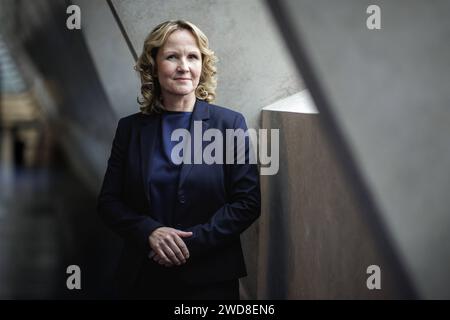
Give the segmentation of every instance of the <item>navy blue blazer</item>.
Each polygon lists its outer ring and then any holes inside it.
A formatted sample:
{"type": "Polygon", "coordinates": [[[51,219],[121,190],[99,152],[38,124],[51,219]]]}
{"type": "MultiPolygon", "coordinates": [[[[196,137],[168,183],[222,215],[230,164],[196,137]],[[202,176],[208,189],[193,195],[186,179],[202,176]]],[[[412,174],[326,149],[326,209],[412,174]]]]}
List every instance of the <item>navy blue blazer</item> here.
{"type": "MultiPolygon", "coordinates": [[[[173,223],[167,227],[193,232],[193,237],[183,238],[190,252],[190,257],[185,265],[168,268],[152,262],[155,272],[170,272],[181,281],[192,284],[208,283],[239,278],[247,275],[240,239],[240,234],[260,216],[260,183],[258,166],[248,162],[249,149],[247,144],[245,150],[247,160],[245,164],[182,164],[179,178],[173,223]]],[[[163,225],[155,217],[151,211],[149,191],[149,172],[161,115],[148,115],[137,113],[119,120],[101,190],[98,199],[98,213],[108,226],[123,238],[124,246],[117,271],[119,287],[125,290],[133,285],[139,270],[150,249],[148,238],[152,231],[163,225]]],[[[244,117],[240,113],[197,99],[191,119],[191,136],[193,136],[193,121],[202,121],[203,132],[209,128],[218,129],[226,138],[225,129],[247,129],[244,117]]],[[[210,143],[203,141],[203,148],[210,143]]]]}

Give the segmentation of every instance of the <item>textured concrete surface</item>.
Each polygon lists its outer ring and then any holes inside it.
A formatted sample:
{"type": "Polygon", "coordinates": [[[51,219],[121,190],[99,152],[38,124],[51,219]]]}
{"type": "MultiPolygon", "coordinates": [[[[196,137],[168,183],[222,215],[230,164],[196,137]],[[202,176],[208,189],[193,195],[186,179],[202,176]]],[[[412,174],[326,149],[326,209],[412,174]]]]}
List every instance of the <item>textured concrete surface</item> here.
{"type": "Polygon", "coordinates": [[[262,176],[262,214],[260,223],[258,273],[258,299],[385,299],[404,298],[393,274],[390,263],[384,258],[382,249],[374,242],[374,235],[364,219],[362,209],[357,206],[349,184],[321,126],[319,114],[268,111],[263,110],[263,128],[272,129],[280,128],[280,170],[276,176],[262,176]],[[368,290],[366,282],[369,275],[365,272],[370,265],[378,265],[382,271],[381,285],[383,290],[368,290]]]}
{"type": "Polygon", "coordinates": [[[131,53],[128,48],[125,41],[106,1],[98,1],[78,0],[72,2],[80,7],[82,15],[82,32],[84,37],[97,72],[104,88],[109,102],[118,118],[140,111],[136,99],[140,91],[140,82],[138,77],[133,68],[135,63],[131,53]]]}
{"type": "Polygon", "coordinates": [[[284,21],[291,21],[297,32],[291,39],[300,37],[315,76],[319,82],[331,106],[331,110],[381,211],[383,220],[403,261],[414,279],[422,298],[449,298],[450,266],[450,240],[448,230],[450,223],[450,212],[448,203],[450,151],[448,142],[450,117],[449,104],[450,69],[448,68],[450,24],[448,17],[450,6],[449,1],[370,1],[348,0],[338,1],[287,0],[280,3],[286,5],[288,16],[284,21]],[[366,9],[369,4],[379,5],[381,9],[381,30],[370,30],[366,28],[366,9]]]}

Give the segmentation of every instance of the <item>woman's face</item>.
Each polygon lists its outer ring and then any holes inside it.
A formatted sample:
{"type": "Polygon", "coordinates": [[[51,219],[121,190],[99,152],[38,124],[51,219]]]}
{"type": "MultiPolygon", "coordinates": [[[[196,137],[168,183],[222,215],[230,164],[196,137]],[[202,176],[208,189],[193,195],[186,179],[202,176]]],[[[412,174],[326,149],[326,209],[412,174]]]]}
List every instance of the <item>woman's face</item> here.
{"type": "Polygon", "coordinates": [[[158,77],[161,88],[162,98],[169,95],[176,96],[195,95],[195,90],[198,86],[202,68],[202,57],[195,38],[191,32],[182,28],[173,32],[167,39],[164,45],[159,48],[156,59],[158,77]]]}

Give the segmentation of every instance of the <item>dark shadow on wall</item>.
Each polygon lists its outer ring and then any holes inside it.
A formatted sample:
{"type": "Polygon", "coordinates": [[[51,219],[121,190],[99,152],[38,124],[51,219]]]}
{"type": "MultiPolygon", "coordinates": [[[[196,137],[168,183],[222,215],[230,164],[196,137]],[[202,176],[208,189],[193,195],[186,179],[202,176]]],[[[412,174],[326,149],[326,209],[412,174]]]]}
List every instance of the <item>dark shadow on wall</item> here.
{"type": "MultiPolygon", "coordinates": [[[[56,109],[51,116],[51,123],[58,148],[52,165],[46,169],[26,170],[20,175],[24,185],[38,183],[36,187],[30,187],[27,199],[31,201],[21,208],[23,215],[30,218],[23,229],[24,235],[33,234],[33,223],[34,213],[39,211],[50,219],[45,219],[50,234],[47,238],[41,234],[43,241],[56,242],[52,248],[56,265],[52,263],[52,273],[48,278],[49,289],[45,295],[37,296],[21,289],[20,274],[16,277],[18,282],[13,285],[14,296],[18,298],[51,298],[74,299],[109,298],[114,296],[112,289],[112,276],[121,248],[121,240],[106,228],[97,216],[96,209],[97,192],[93,191],[70,164],[76,161],[77,167],[85,170],[84,176],[92,176],[100,174],[89,159],[90,155],[81,155],[76,150],[87,150],[76,145],[62,148],[62,137],[70,133],[71,126],[75,126],[83,131],[83,135],[110,144],[118,120],[110,105],[83,37],[82,30],[68,30],[66,25],[68,1],[41,0],[39,4],[48,9],[39,19],[42,23],[37,27],[30,30],[23,42],[27,54],[46,84],[51,84],[51,89],[49,93],[56,103],[56,109]],[[68,290],[66,286],[67,273],[66,268],[70,265],[78,265],[81,269],[82,290],[68,290]],[[48,182],[48,192],[41,193],[38,176],[48,182]],[[36,206],[32,199],[36,199],[42,201],[36,206]],[[35,210],[38,206],[41,210],[35,210]]],[[[15,24],[18,34],[23,27],[31,21],[36,21],[33,10],[26,1],[17,1],[14,6],[16,19],[15,24]]],[[[71,142],[81,145],[89,142],[71,137],[71,142]]],[[[17,143],[17,162],[22,161],[21,148],[17,143]]],[[[11,259],[18,265],[23,262],[16,256],[12,255],[11,259]]],[[[26,269],[32,272],[32,266],[26,269]]]]}

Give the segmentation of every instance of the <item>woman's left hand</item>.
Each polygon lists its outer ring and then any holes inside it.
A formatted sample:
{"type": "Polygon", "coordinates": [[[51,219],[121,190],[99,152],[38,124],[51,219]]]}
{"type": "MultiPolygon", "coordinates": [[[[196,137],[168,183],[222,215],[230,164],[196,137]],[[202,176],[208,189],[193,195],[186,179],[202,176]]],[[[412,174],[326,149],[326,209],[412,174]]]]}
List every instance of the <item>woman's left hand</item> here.
{"type": "Polygon", "coordinates": [[[174,264],[170,262],[171,263],[164,262],[165,261],[157,254],[155,254],[152,259],[157,263],[162,265],[166,267],[172,267],[176,265],[174,264]],[[160,261],[164,261],[162,262],[160,261]]]}

